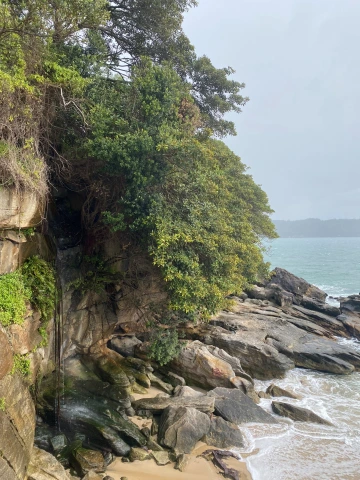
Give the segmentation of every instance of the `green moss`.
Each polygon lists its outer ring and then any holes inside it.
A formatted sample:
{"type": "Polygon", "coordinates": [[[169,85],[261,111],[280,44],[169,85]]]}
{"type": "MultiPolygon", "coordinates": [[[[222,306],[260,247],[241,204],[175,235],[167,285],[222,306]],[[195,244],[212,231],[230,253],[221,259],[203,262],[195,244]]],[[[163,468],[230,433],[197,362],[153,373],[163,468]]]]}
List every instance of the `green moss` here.
{"type": "Polygon", "coordinates": [[[38,329],[38,330],[42,338],[42,339],[38,347],[46,347],[48,344],[48,337],[46,329],[46,326],[43,326],[38,329]]]}
{"type": "Polygon", "coordinates": [[[17,271],[17,272],[1,275],[0,276],[0,322],[3,326],[7,326],[11,324],[22,324],[24,320],[26,312],[26,302],[30,300],[31,296],[31,290],[24,284],[21,272],[17,271]]]}
{"type": "Polygon", "coordinates": [[[6,409],[6,402],[4,397],[1,397],[0,400],[0,411],[3,411],[3,413],[6,409]]]}
{"type": "Polygon", "coordinates": [[[12,366],[11,374],[13,374],[17,372],[24,376],[25,377],[29,375],[30,373],[30,360],[27,355],[23,355],[17,354],[13,356],[13,368],[12,366]]]}
{"type": "MultiPolygon", "coordinates": [[[[36,256],[26,260],[22,268],[13,273],[0,275],[0,323],[5,327],[12,324],[22,324],[26,314],[26,304],[29,300],[40,313],[42,321],[47,323],[51,318],[54,311],[56,296],[56,286],[54,270],[50,264],[36,256]]],[[[45,341],[46,331],[40,332],[45,341]]]]}
{"type": "MultiPolygon", "coordinates": [[[[50,320],[54,312],[56,296],[56,285],[54,269],[52,267],[49,263],[37,256],[33,256],[26,260],[22,268],[23,280],[26,287],[30,290],[31,294],[30,300],[34,307],[40,312],[42,321],[46,322],[50,320]]],[[[44,335],[40,332],[42,336],[44,335]]]]}

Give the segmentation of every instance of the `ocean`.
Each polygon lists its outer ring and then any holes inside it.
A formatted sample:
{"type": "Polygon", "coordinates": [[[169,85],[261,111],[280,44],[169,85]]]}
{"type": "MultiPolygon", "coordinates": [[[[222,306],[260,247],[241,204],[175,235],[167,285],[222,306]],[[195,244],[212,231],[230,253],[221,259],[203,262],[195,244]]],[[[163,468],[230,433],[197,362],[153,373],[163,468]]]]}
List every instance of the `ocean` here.
{"type": "MultiPolygon", "coordinates": [[[[300,396],[300,400],[293,400],[288,398],[278,399],[308,408],[332,422],[334,426],[325,426],[308,423],[301,423],[278,417],[280,423],[276,425],[249,425],[242,429],[247,440],[247,450],[240,453],[245,461],[254,480],[360,480],[360,373],[344,376],[333,375],[301,369],[289,371],[285,379],[273,381],[279,386],[291,390],[300,396]]],[[[281,238],[273,241],[266,257],[273,267],[282,267],[325,290],[332,298],[360,292],[360,238],[281,238]]],[[[256,390],[265,390],[271,381],[256,381],[256,390]]],[[[338,342],[349,342],[360,351],[360,343],[354,340],[339,339],[338,342]]],[[[262,399],[261,406],[271,411],[271,400],[262,399]]]]}

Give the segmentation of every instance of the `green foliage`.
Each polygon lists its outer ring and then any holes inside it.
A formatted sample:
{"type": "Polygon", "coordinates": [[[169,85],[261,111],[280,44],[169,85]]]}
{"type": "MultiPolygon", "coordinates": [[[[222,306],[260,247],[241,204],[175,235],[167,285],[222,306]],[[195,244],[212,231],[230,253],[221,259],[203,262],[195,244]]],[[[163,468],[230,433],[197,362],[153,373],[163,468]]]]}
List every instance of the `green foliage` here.
{"type": "Polygon", "coordinates": [[[93,292],[99,294],[104,293],[106,287],[122,279],[122,275],[114,271],[109,263],[96,255],[91,256],[83,256],[79,278],[68,284],[68,289],[72,288],[80,292],[82,295],[88,292],[93,292]]]}
{"type": "Polygon", "coordinates": [[[53,267],[47,262],[37,256],[33,256],[26,260],[22,268],[23,281],[27,290],[31,292],[30,300],[36,309],[40,312],[42,321],[47,323],[52,317],[54,312],[56,297],[56,281],[53,267]]]}
{"type": "Polygon", "coordinates": [[[178,356],[181,350],[182,346],[179,340],[178,333],[175,328],[170,328],[164,329],[158,328],[152,331],[151,342],[149,350],[149,357],[158,362],[161,366],[166,364],[178,356]]]}
{"type": "Polygon", "coordinates": [[[35,228],[31,227],[27,228],[25,228],[21,230],[21,232],[25,237],[30,238],[34,236],[35,234],[35,228]]]}
{"type": "Polygon", "coordinates": [[[24,284],[21,272],[17,271],[18,272],[0,275],[0,323],[5,327],[11,324],[22,324],[26,314],[26,302],[30,300],[31,296],[31,290],[24,284]]]}
{"type": "Polygon", "coordinates": [[[6,408],[6,401],[4,397],[0,397],[0,411],[5,412],[6,408]]]}
{"type": "Polygon", "coordinates": [[[38,329],[38,330],[42,338],[41,342],[39,343],[38,347],[46,347],[48,344],[48,339],[47,330],[46,326],[43,326],[38,329]]]}
{"type": "Polygon", "coordinates": [[[29,359],[27,354],[25,355],[15,354],[13,358],[13,365],[12,369],[10,373],[13,375],[17,372],[21,374],[21,375],[25,377],[29,375],[30,373],[30,359],[29,359]]]}

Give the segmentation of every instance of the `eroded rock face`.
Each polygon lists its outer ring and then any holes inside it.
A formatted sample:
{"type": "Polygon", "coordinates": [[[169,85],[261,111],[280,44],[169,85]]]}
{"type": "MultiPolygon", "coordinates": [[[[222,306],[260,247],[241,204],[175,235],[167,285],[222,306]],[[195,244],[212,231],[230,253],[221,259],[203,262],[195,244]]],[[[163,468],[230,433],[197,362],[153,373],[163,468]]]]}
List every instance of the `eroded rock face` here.
{"type": "Polygon", "coordinates": [[[194,341],[187,344],[178,357],[170,363],[170,368],[183,376],[188,383],[199,386],[206,389],[213,388],[217,386],[230,387],[234,386],[231,380],[238,374],[244,373],[238,359],[232,357],[225,351],[215,347],[207,347],[198,341],[194,341]]]}
{"type": "MultiPolygon", "coordinates": [[[[72,480],[72,477],[66,472],[64,468],[57,460],[54,456],[47,452],[36,447],[34,447],[32,452],[31,459],[27,472],[28,480],[72,480]]],[[[8,477],[0,477],[6,479],[8,477]]]]}
{"type": "Polygon", "coordinates": [[[11,347],[9,343],[7,335],[2,331],[0,329],[0,380],[6,376],[10,371],[12,367],[13,363],[13,356],[11,347]]]}
{"type": "Polygon", "coordinates": [[[30,393],[21,376],[16,374],[5,376],[0,382],[0,397],[4,403],[4,411],[0,410],[0,430],[1,434],[0,443],[1,447],[0,466],[0,479],[23,480],[31,457],[34,437],[35,425],[35,408],[30,393]]]}
{"type": "Polygon", "coordinates": [[[160,444],[172,449],[178,454],[187,453],[191,453],[197,442],[205,435],[209,432],[210,426],[210,419],[207,415],[193,408],[185,407],[179,407],[169,406],[164,411],[161,417],[158,436],[160,444]]]}
{"type": "Polygon", "coordinates": [[[0,188],[0,203],[2,206],[0,213],[0,229],[14,229],[34,227],[40,224],[43,217],[45,204],[35,193],[25,192],[18,192],[13,188],[0,188]]]}

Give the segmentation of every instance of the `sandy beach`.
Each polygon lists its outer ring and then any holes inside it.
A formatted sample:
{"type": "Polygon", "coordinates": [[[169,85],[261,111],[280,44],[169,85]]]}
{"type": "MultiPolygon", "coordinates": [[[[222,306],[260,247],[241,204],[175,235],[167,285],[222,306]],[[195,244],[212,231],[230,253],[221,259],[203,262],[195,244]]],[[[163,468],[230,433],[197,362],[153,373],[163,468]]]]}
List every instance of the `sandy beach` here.
{"type": "MultiPolygon", "coordinates": [[[[123,476],[128,478],[128,480],[215,480],[225,479],[220,473],[218,469],[209,461],[198,456],[207,449],[211,448],[200,441],[192,453],[190,460],[184,472],[174,469],[174,464],[172,463],[165,466],[158,466],[154,460],[138,461],[130,463],[123,463],[119,457],[108,467],[106,474],[112,476],[115,480],[119,480],[123,476]]],[[[252,480],[244,462],[240,462],[233,458],[226,460],[226,465],[239,471],[241,480],[252,480]]]]}

